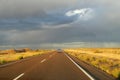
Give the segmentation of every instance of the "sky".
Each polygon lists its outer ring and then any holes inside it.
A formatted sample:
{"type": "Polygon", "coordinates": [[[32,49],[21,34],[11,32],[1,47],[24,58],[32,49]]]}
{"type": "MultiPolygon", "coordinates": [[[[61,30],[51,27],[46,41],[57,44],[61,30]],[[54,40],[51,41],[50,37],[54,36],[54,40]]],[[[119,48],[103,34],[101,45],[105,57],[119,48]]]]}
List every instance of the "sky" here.
{"type": "Polygon", "coordinates": [[[120,31],[120,4],[120,0],[0,0],[0,49],[13,48],[29,47],[32,48],[60,48],[79,47],[120,47],[120,35],[119,37],[120,31]]]}

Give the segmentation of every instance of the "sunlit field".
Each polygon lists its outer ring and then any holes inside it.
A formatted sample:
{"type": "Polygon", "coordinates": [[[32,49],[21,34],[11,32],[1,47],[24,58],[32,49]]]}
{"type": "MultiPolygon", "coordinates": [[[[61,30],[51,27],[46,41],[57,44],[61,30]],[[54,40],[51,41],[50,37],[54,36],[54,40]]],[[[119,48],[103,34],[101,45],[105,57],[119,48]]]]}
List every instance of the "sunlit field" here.
{"type": "Polygon", "coordinates": [[[120,78],[120,49],[118,48],[80,48],[78,49],[65,49],[65,51],[71,55],[72,55],[85,62],[91,64],[100,69],[104,71],[117,78],[120,78]]]}
{"type": "Polygon", "coordinates": [[[4,51],[0,51],[0,64],[4,64],[12,61],[21,60],[21,59],[33,56],[38,55],[45,54],[51,51],[52,50],[30,50],[23,52],[18,52],[11,50],[8,50],[4,51]],[[4,52],[4,53],[3,54],[3,52],[4,52]],[[5,53],[6,52],[8,53],[5,53]]]}

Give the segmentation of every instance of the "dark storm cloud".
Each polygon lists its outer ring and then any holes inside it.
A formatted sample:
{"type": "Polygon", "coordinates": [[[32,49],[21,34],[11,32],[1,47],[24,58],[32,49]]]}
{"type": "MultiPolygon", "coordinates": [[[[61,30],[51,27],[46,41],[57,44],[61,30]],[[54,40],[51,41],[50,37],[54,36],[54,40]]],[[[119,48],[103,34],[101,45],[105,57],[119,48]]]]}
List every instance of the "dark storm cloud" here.
{"type": "Polygon", "coordinates": [[[62,0],[58,1],[54,0],[47,1],[49,0],[0,0],[0,18],[9,18],[13,17],[22,18],[36,15],[40,15],[44,16],[44,10],[46,13],[46,11],[48,12],[55,9],[58,10],[60,8],[62,8],[73,5],[74,4],[76,4],[76,1],[72,0],[71,1],[67,0],[66,1],[62,0]]]}
{"type": "Polygon", "coordinates": [[[38,16],[34,16],[20,19],[18,18],[14,18],[4,19],[0,19],[0,30],[14,30],[12,29],[19,30],[35,30],[43,28],[42,24],[43,25],[52,25],[50,26],[54,25],[52,26],[57,25],[68,24],[74,22],[77,18],[77,16],[72,17],[68,17],[63,14],[45,14],[47,15],[43,17],[42,15],[42,17],[38,16]]]}
{"type": "Polygon", "coordinates": [[[119,28],[120,22],[120,10],[119,12],[120,5],[120,1],[106,0],[58,0],[60,1],[52,0],[0,0],[0,45],[13,45],[17,46],[24,45],[38,45],[43,46],[51,43],[53,44],[55,43],[56,45],[68,43],[72,43],[72,45],[76,45],[75,42],[82,44],[82,45],[86,43],[97,42],[93,45],[100,42],[106,45],[112,42],[112,45],[117,45],[114,43],[119,43],[120,41],[120,36],[119,38],[120,30],[120,26],[119,28]],[[67,15],[65,14],[70,13],[67,15]]]}

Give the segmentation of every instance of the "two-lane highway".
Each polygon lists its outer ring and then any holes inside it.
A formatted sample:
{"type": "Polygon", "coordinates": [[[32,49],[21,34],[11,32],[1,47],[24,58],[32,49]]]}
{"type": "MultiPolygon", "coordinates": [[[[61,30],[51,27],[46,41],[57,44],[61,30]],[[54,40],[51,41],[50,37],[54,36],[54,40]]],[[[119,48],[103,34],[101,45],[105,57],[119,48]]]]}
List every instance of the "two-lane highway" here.
{"type": "Polygon", "coordinates": [[[29,69],[35,66],[38,66],[36,65],[40,63],[37,61],[41,61],[46,58],[50,56],[48,55],[54,54],[54,52],[51,53],[45,54],[44,55],[36,56],[29,58],[18,61],[14,63],[14,61],[11,65],[11,63],[8,65],[5,64],[5,67],[4,65],[0,66],[0,80],[12,80],[19,75],[29,69]]]}
{"type": "MultiPolygon", "coordinates": [[[[68,55],[63,52],[62,53],[58,53],[57,51],[50,53],[39,56],[35,56],[30,58],[26,60],[21,60],[21,62],[20,62],[6,66],[2,67],[0,67],[0,80],[102,80],[100,79],[96,79],[88,73],[89,72],[84,71],[84,69],[74,62],[74,60],[68,55]]],[[[114,79],[110,79],[108,80],[112,80],[114,79]]]]}

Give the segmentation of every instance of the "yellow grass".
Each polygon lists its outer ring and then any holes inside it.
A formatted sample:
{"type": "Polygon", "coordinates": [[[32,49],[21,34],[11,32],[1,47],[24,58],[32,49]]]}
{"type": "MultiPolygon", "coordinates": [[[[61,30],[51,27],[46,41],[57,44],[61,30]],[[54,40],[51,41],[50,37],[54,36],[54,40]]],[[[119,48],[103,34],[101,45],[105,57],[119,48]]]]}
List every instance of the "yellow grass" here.
{"type": "Polygon", "coordinates": [[[120,76],[120,49],[118,48],[119,49],[115,48],[80,48],[78,49],[65,49],[66,52],[76,57],[81,60],[85,61],[87,63],[91,64],[100,69],[110,74],[111,75],[112,75],[117,78],[119,78],[120,76]]]}
{"type": "Polygon", "coordinates": [[[118,49],[112,48],[114,49],[110,48],[101,48],[103,49],[96,48],[92,49],[94,48],[90,49],[90,48],[83,49],[85,48],[82,48],[78,49],[65,49],[71,52],[80,53],[85,53],[90,54],[96,56],[100,56],[108,58],[117,59],[119,59],[120,61],[120,49],[118,49]],[[95,55],[95,53],[96,53],[96,54],[95,55]],[[97,53],[98,53],[98,54],[97,55],[97,53]]]}
{"type": "Polygon", "coordinates": [[[31,51],[20,53],[10,54],[0,55],[0,64],[3,64],[9,62],[18,60],[28,57],[37,55],[44,54],[50,52],[50,50],[42,50],[38,51],[31,51]]]}

